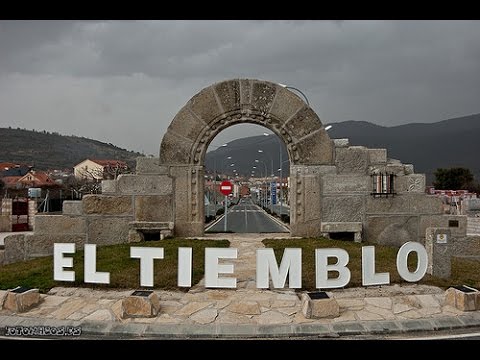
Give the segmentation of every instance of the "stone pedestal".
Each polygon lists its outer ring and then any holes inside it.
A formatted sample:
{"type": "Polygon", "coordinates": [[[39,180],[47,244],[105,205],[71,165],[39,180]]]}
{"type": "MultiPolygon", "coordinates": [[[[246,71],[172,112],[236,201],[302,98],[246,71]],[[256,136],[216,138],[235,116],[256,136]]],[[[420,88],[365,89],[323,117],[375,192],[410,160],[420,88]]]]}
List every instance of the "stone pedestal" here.
{"type": "Polygon", "coordinates": [[[302,312],[305,318],[311,319],[330,318],[334,318],[339,316],[339,306],[336,300],[332,298],[325,292],[314,292],[312,293],[304,293],[302,296],[302,312]]]}
{"type": "Polygon", "coordinates": [[[447,279],[451,277],[451,260],[453,248],[453,240],[450,229],[446,228],[440,228],[430,227],[426,229],[426,240],[425,245],[428,256],[428,260],[427,273],[437,277],[447,279]]]}
{"type": "Polygon", "coordinates": [[[128,297],[122,301],[122,318],[135,317],[156,317],[160,309],[160,304],[159,299],[157,294],[151,290],[136,290],[128,297]]]}
{"type": "Polygon", "coordinates": [[[457,287],[452,287],[446,290],[446,295],[445,300],[447,304],[452,306],[460,310],[465,311],[471,311],[480,310],[480,293],[477,289],[467,286],[455,286],[457,287]]]}
{"type": "Polygon", "coordinates": [[[16,288],[7,292],[5,300],[3,304],[3,308],[17,313],[24,312],[32,308],[37,305],[40,301],[40,295],[38,289],[32,289],[21,287],[16,287],[16,288]]]}

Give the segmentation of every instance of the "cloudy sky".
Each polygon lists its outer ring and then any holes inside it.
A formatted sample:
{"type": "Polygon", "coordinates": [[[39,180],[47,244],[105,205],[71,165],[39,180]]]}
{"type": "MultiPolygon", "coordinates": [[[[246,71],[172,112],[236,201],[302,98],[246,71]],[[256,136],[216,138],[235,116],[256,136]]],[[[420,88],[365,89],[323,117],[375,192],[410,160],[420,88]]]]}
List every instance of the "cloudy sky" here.
{"type": "MultiPolygon", "coordinates": [[[[480,112],[480,21],[191,21],[0,21],[0,126],[52,131],[67,135],[73,134],[113,143],[118,146],[158,156],[161,139],[173,117],[186,102],[201,89],[219,81],[234,78],[257,78],[290,85],[302,90],[324,124],[356,119],[389,126],[413,122],[433,122],[480,112]]],[[[220,134],[213,142],[219,144],[230,139],[258,133],[258,129],[242,125],[220,134]]]]}

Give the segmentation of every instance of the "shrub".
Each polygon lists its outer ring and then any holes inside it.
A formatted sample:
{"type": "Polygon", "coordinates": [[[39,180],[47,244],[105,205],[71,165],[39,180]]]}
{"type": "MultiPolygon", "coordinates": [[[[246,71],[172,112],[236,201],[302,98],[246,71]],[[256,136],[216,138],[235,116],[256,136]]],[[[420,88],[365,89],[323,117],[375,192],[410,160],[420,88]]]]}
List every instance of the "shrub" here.
{"type": "Polygon", "coordinates": [[[215,216],[213,215],[208,215],[210,216],[205,216],[205,223],[208,223],[214,220],[215,218],[215,216]]]}

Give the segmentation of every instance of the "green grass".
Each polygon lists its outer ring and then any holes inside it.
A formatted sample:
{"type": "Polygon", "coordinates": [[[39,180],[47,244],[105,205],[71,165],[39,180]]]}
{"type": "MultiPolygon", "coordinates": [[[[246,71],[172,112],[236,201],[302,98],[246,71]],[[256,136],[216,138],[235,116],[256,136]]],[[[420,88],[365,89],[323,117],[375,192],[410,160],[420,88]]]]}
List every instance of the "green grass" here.
{"type": "MultiPolygon", "coordinates": [[[[53,280],[53,257],[45,257],[18,263],[0,266],[0,289],[9,289],[20,286],[39,288],[41,292],[46,292],[51,288],[57,286],[75,286],[90,287],[102,289],[109,288],[140,288],[139,274],[140,268],[140,259],[130,259],[130,246],[164,247],[164,259],[154,261],[154,289],[179,289],[188,290],[188,288],[177,288],[177,281],[178,247],[189,247],[193,248],[192,284],[196,284],[204,276],[204,247],[229,247],[229,242],[225,240],[199,240],[173,239],[165,240],[97,247],[97,271],[110,272],[110,284],[84,284],[83,279],[84,252],[79,250],[72,256],[74,260],[75,282],[61,282],[53,280]]],[[[351,272],[351,279],[347,287],[356,287],[361,286],[361,247],[369,244],[364,243],[360,244],[349,241],[322,239],[268,239],[263,241],[265,247],[274,249],[279,264],[285,247],[302,248],[302,280],[303,290],[315,291],[315,274],[314,253],[316,248],[344,248],[349,254],[350,258],[348,266],[351,272]]],[[[439,279],[427,274],[419,283],[433,285],[445,288],[454,285],[463,284],[480,288],[480,261],[469,260],[460,258],[453,258],[452,265],[452,276],[450,280],[439,279]]],[[[375,244],[376,272],[390,272],[390,283],[406,283],[398,274],[396,267],[396,255],[399,249],[375,244]]],[[[412,272],[416,265],[416,256],[411,255],[409,259],[409,267],[412,272]]],[[[328,277],[337,277],[336,272],[330,272],[328,277]]]]}
{"type": "Polygon", "coordinates": [[[204,275],[204,248],[209,247],[229,247],[229,240],[198,240],[174,239],[170,240],[151,241],[132,244],[125,244],[97,247],[97,271],[110,272],[110,284],[87,284],[83,283],[84,275],[84,252],[79,250],[73,255],[73,269],[75,273],[75,282],[61,282],[53,280],[53,256],[45,257],[27,261],[0,266],[0,289],[9,289],[20,286],[39,288],[41,292],[46,292],[51,288],[57,286],[79,286],[101,288],[140,288],[139,274],[140,270],[140,260],[130,258],[130,247],[134,246],[143,247],[164,247],[164,259],[154,260],[154,289],[177,289],[177,279],[178,247],[191,247],[193,252],[192,257],[192,284],[196,284],[204,275]]]}
{"type": "MultiPolygon", "coordinates": [[[[280,263],[283,252],[286,247],[302,249],[302,282],[303,290],[315,291],[315,249],[320,248],[341,248],[346,250],[349,254],[350,259],[347,266],[351,272],[351,279],[347,287],[357,287],[362,286],[361,253],[362,246],[375,245],[375,256],[376,272],[390,272],[390,283],[408,283],[399,276],[396,266],[396,257],[398,250],[397,248],[373,244],[360,243],[355,243],[350,241],[334,240],[321,238],[317,239],[267,239],[263,241],[266,248],[273,248],[276,256],[277,262],[280,263]]],[[[478,288],[480,287],[480,261],[469,260],[460,258],[453,258],[452,265],[452,274],[451,279],[447,280],[434,277],[428,274],[418,283],[438,286],[443,288],[447,288],[453,285],[463,284],[472,286],[478,288]]],[[[416,267],[416,255],[412,254],[408,259],[408,263],[410,271],[414,271],[416,267]]],[[[338,276],[338,272],[329,272],[329,278],[333,278],[338,276]]],[[[331,258],[328,263],[335,263],[334,258],[331,258]]]]}

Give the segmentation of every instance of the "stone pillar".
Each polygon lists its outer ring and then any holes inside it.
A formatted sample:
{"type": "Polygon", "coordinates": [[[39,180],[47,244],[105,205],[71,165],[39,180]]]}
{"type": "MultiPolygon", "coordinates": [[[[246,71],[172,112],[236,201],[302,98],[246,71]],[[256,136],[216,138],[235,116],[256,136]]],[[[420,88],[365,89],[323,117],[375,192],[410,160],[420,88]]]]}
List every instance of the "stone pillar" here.
{"type": "Polygon", "coordinates": [[[11,232],[12,230],[12,216],[11,218],[12,210],[12,199],[8,199],[4,198],[6,199],[2,199],[1,203],[0,214],[0,232],[11,232]]]}
{"type": "Polygon", "coordinates": [[[4,215],[11,215],[12,213],[12,199],[2,199],[1,214],[4,215]]]}
{"type": "Polygon", "coordinates": [[[32,199],[28,200],[28,226],[30,230],[33,230],[34,229],[35,221],[35,215],[36,215],[38,211],[37,208],[37,204],[36,200],[30,200],[32,199]]]}
{"type": "Polygon", "coordinates": [[[321,195],[322,197],[322,175],[328,173],[335,171],[335,167],[323,165],[311,165],[307,166],[301,165],[292,165],[290,173],[291,182],[290,197],[291,217],[290,222],[291,236],[316,237],[321,236],[322,206],[321,195]]]}
{"type": "Polygon", "coordinates": [[[428,262],[427,273],[437,277],[447,279],[451,277],[451,261],[453,246],[453,240],[450,228],[442,228],[430,227],[426,229],[426,241],[425,243],[428,256],[428,262]]]}
{"type": "Polygon", "coordinates": [[[204,233],[204,223],[205,217],[204,212],[204,171],[203,166],[180,165],[170,167],[170,174],[174,180],[174,232],[176,236],[202,236],[204,233]]]}

